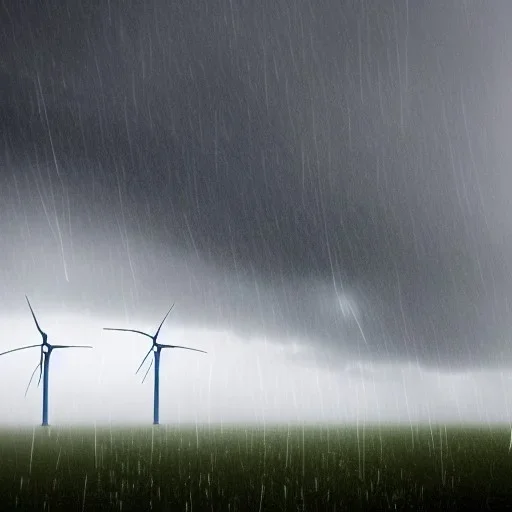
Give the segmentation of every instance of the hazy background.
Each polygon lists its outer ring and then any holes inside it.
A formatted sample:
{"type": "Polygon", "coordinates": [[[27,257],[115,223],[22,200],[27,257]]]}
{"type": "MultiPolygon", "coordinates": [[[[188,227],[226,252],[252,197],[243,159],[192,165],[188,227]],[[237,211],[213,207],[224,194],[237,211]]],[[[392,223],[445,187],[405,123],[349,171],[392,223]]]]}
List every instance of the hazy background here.
{"type": "MultiPolygon", "coordinates": [[[[29,2],[0,5],[0,351],[40,341],[23,296],[27,293],[42,325],[54,343],[91,343],[95,351],[59,351],[52,358],[51,422],[150,422],[152,379],[142,385],[134,373],[150,342],[133,334],[102,332],[104,325],[154,331],[172,302],[177,304],[162,331],[162,342],[189,345],[210,352],[165,351],[162,360],[161,421],[416,421],[509,421],[508,404],[512,399],[511,292],[511,117],[512,4],[506,0],[445,2],[369,1],[151,1],[143,2],[29,2]]],[[[40,393],[32,389],[24,401],[23,392],[39,355],[35,349],[0,358],[0,422],[13,424],[39,422],[40,393]]]]}

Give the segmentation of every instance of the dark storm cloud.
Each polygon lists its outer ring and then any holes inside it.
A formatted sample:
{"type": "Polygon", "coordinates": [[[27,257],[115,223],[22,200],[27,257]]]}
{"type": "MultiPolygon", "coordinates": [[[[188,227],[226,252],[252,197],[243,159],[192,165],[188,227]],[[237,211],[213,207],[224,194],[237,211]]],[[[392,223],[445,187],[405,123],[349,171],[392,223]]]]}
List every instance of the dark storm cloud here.
{"type": "MultiPolygon", "coordinates": [[[[511,10],[509,3],[381,2],[150,2],[71,4],[30,2],[2,8],[1,79],[2,166],[18,174],[3,173],[5,232],[16,219],[30,226],[45,201],[63,213],[73,211],[74,232],[101,230],[95,240],[131,233],[148,244],[134,256],[141,270],[150,253],[172,245],[196,257],[200,293],[189,301],[211,306],[197,322],[219,322],[250,331],[259,328],[325,342],[325,347],[361,357],[403,359],[452,366],[493,364],[508,360],[510,270],[506,256],[510,252],[505,160],[493,137],[493,120],[501,100],[493,98],[507,45],[505,21],[511,10]],[[336,310],[336,294],[351,296],[358,309],[357,320],[336,310]],[[217,278],[207,273],[211,267],[218,269],[217,278]],[[28,196],[33,203],[20,208],[28,196]]],[[[155,295],[162,273],[173,272],[163,256],[154,259],[162,272],[144,274],[142,294],[155,295]]],[[[56,238],[71,231],[71,221],[54,227],[56,238]]],[[[33,244],[38,236],[32,233],[26,237],[33,244]]],[[[102,273],[100,260],[93,267],[102,273]]]]}

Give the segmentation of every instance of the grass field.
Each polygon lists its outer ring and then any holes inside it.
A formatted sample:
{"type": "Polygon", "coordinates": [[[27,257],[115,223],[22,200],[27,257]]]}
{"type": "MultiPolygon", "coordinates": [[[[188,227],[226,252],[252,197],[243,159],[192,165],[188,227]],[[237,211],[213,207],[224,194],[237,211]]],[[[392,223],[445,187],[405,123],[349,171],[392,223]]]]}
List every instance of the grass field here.
{"type": "Polygon", "coordinates": [[[105,510],[234,511],[285,510],[289,511],[370,510],[512,510],[512,454],[509,450],[510,430],[505,428],[407,427],[270,427],[161,427],[113,429],[61,429],[56,427],[21,430],[0,430],[0,510],[96,511],[105,510]]]}

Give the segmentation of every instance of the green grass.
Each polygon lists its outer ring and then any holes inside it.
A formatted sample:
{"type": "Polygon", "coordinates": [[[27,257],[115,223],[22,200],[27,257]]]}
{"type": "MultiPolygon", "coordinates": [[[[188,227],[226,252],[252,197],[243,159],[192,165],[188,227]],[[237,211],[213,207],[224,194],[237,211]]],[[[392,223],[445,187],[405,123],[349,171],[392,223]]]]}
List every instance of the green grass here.
{"type": "Polygon", "coordinates": [[[414,427],[326,427],[246,427],[159,427],[154,428],[94,429],[62,429],[54,427],[23,430],[0,430],[0,510],[84,510],[89,511],[112,510],[248,511],[257,510],[321,511],[334,510],[507,510],[506,505],[512,502],[512,454],[508,450],[511,431],[504,428],[414,427]]]}

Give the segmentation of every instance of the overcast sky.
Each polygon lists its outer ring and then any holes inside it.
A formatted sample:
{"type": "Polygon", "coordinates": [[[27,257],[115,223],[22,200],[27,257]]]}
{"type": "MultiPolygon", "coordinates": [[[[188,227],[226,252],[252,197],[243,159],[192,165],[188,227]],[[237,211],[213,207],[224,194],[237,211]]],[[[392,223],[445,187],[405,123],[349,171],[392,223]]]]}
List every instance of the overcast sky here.
{"type": "MultiPolygon", "coordinates": [[[[0,7],[0,254],[0,351],[39,341],[24,298],[26,293],[51,339],[94,344],[91,353],[58,353],[52,361],[51,414],[60,421],[136,421],[150,417],[152,387],[132,374],[149,347],[148,340],[129,334],[101,332],[103,325],[154,331],[172,302],[177,303],[162,332],[163,341],[207,349],[209,355],[165,351],[162,361],[162,422],[184,418],[201,421],[324,419],[398,419],[507,420],[512,360],[511,328],[512,180],[511,3],[507,0],[340,2],[211,0],[112,2],[4,2],[0,7]]],[[[7,355],[0,362],[1,419],[9,423],[38,421],[41,395],[34,390],[18,405],[38,356],[36,350],[7,355]]]]}

